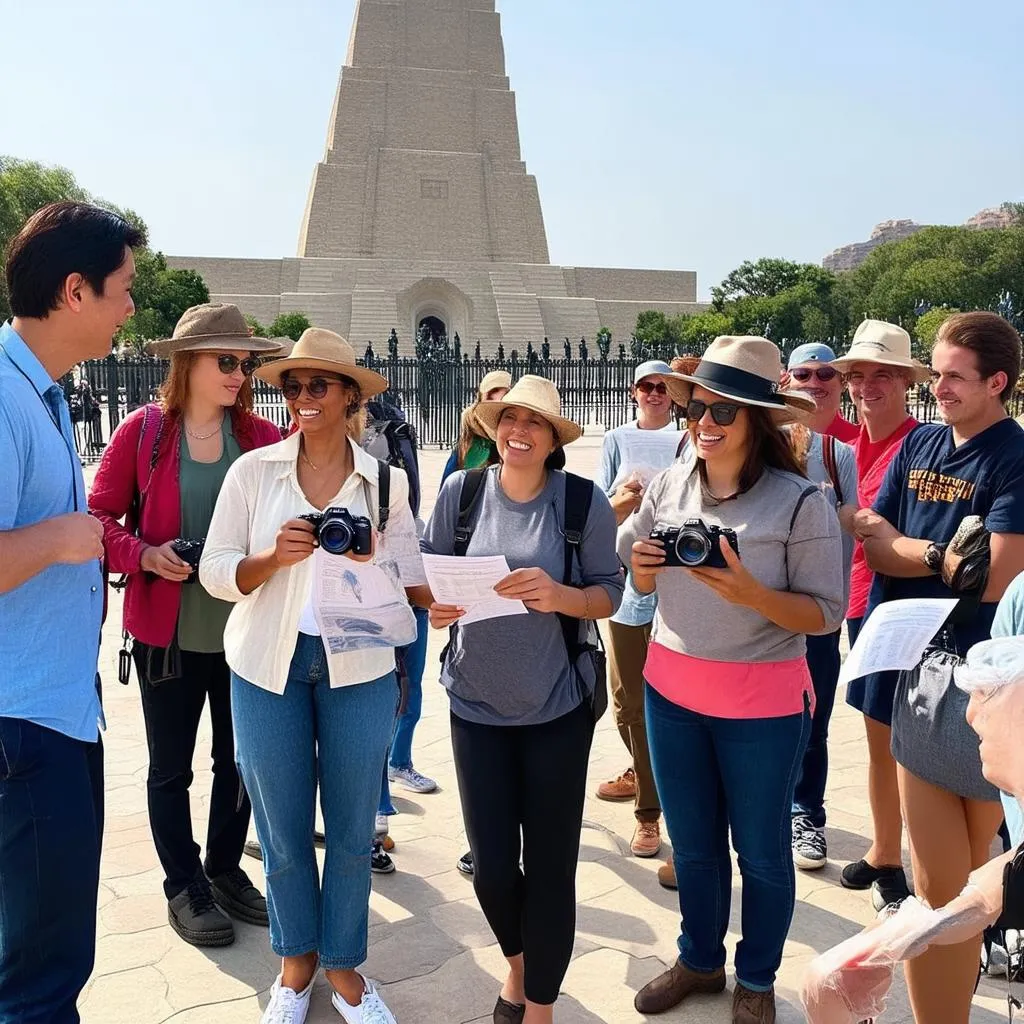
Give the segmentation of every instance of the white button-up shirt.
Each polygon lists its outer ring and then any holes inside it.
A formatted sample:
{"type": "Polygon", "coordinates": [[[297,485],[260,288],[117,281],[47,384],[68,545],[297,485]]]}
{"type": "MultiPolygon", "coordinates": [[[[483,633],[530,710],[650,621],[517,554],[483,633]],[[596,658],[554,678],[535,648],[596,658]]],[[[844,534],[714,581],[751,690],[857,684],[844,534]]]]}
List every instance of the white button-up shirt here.
{"type": "MultiPolygon", "coordinates": [[[[224,633],[225,657],[231,669],[242,678],[266,690],[283,694],[296,644],[300,615],[311,593],[313,557],[280,570],[247,596],[238,589],[236,577],[239,564],[249,555],[274,547],[280,526],[299,515],[316,511],[299,487],[296,471],[300,435],[296,433],[282,442],[243,454],[229,469],[216,504],[199,569],[200,582],[213,597],[235,603],[224,633]]],[[[366,515],[376,526],[378,517],[378,462],[350,439],[354,470],[328,505],[346,507],[354,515],[366,515]]],[[[395,669],[394,648],[371,648],[327,655],[331,687],[341,687],[375,680],[395,669]]],[[[392,466],[387,533],[388,541],[406,540],[396,535],[405,534],[416,545],[416,530],[408,496],[408,480],[403,470],[392,466]]]]}

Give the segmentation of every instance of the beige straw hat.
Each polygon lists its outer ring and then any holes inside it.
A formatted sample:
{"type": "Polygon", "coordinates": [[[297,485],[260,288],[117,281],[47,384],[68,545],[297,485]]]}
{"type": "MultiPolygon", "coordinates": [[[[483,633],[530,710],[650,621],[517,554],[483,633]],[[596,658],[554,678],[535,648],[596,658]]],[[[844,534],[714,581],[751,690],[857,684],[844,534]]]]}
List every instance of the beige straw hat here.
{"type": "Polygon", "coordinates": [[[342,336],[325,329],[312,327],[305,330],[287,357],[275,360],[255,371],[257,377],[280,388],[283,375],[292,369],[313,369],[342,375],[358,383],[363,399],[385,392],[389,386],[387,379],[377,372],[357,365],[354,349],[342,336]]]}
{"type": "Polygon", "coordinates": [[[171,338],[150,342],[144,347],[147,354],[162,358],[168,358],[177,352],[198,351],[244,350],[259,353],[270,353],[280,350],[280,342],[253,336],[239,308],[233,304],[206,303],[186,310],[177,323],[171,338]]]}
{"type": "Polygon", "coordinates": [[[583,433],[582,428],[573,421],[562,416],[560,396],[555,384],[548,379],[534,375],[524,375],[501,400],[494,402],[483,402],[477,406],[476,415],[478,421],[494,438],[499,419],[504,410],[510,407],[526,408],[539,414],[549,421],[556,432],[558,445],[563,446],[577,440],[583,433]]]}
{"type": "Polygon", "coordinates": [[[782,371],[781,355],[777,346],[765,338],[749,336],[720,336],[711,343],[693,373],[688,375],[678,373],[662,374],[671,398],[685,410],[695,384],[715,394],[742,404],[770,409],[776,424],[782,424],[803,420],[816,409],[816,403],[810,397],[798,392],[779,390],[779,382],[782,371]]]}
{"type": "Polygon", "coordinates": [[[294,348],[296,341],[287,336],[270,339],[280,345],[280,349],[264,358],[264,364],[272,361],[290,356],[294,348]]]}
{"type": "Polygon", "coordinates": [[[480,401],[485,401],[488,393],[493,390],[501,388],[508,389],[512,388],[512,379],[509,372],[502,370],[493,370],[484,375],[480,382],[478,389],[478,397],[480,401]]]}
{"type": "Polygon", "coordinates": [[[912,380],[921,384],[930,379],[931,369],[911,356],[911,338],[907,331],[896,325],[880,320],[866,319],[857,328],[849,351],[843,356],[830,364],[842,373],[848,373],[855,362],[865,362],[898,367],[908,371],[912,380]]]}

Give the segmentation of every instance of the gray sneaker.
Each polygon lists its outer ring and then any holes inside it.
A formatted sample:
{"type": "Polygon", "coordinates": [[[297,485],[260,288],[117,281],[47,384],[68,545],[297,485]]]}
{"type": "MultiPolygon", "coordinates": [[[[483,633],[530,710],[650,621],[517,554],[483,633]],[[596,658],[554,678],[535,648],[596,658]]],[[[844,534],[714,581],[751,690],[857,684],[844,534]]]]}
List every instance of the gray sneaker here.
{"type": "Polygon", "coordinates": [[[216,906],[210,886],[205,877],[194,881],[184,890],[168,902],[168,920],[173,930],[188,943],[198,947],[218,947],[233,944],[235,937],[234,929],[230,919],[216,906]]]}
{"type": "Polygon", "coordinates": [[[827,846],[824,830],[814,826],[810,818],[802,814],[792,817],[792,852],[795,865],[804,870],[816,870],[824,867],[827,862],[827,846]]]}

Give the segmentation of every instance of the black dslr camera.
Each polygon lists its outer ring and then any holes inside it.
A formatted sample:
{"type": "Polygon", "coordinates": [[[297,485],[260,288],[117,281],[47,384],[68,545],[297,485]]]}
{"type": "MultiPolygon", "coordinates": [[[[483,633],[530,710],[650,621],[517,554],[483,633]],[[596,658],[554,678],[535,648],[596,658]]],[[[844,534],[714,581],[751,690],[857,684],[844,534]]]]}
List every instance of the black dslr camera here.
{"type": "Polygon", "coordinates": [[[735,553],[739,554],[737,537],[735,531],[713,525],[709,527],[699,518],[685,520],[681,527],[657,526],[651,531],[650,539],[663,541],[665,551],[665,566],[726,568],[727,564],[720,548],[719,539],[724,536],[735,553]]]}
{"type": "Polygon", "coordinates": [[[357,555],[370,555],[372,550],[372,522],[366,517],[352,515],[345,507],[331,507],[320,513],[301,514],[298,518],[312,524],[316,538],[321,548],[329,554],[342,555],[350,552],[357,555]]]}
{"type": "Polygon", "coordinates": [[[189,565],[193,571],[183,582],[187,584],[197,582],[199,565],[205,544],[205,539],[195,540],[178,538],[171,542],[171,548],[175,554],[189,565]]]}

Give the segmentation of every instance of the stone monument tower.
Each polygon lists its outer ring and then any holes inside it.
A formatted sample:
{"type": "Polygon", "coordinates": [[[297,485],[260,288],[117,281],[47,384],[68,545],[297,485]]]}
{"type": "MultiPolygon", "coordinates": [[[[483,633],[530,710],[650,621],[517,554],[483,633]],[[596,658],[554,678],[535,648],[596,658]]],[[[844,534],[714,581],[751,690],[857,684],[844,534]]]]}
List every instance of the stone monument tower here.
{"type": "Polygon", "coordinates": [[[515,97],[506,74],[500,17],[492,0],[357,0],[350,40],[331,115],[324,158],[315,168],[295,259],[171,258],[170,265],[195,269],[204,277],[214,300],[235,302],[262,321],[272,321],[280,312],[303,311],[315,324],[339,331],[359,349],[370,343],[381,351],[392,329],[397,329],[402,352],[409,353],[419,328],[454,335],[491,353],[502,343],[507,351],[550,339],[593,337],[602,325],[624,342],[642,309],[658,308],[670,314],[697,311],[695,273],[683,271],[653,271],[553,266],[550,261],[537,183],[522,160],[515,97]]]}
{"type": "Polygon", "coordinates": [[[515,99],[506,76],[500,24],[493,0],[359,0],[329,127],[326,155],[315,171],[300,238],[299,257],[408,259],[441,258],[449,261],[546,264],[549,260],[538,189],[521,158],[515,99]]]}

